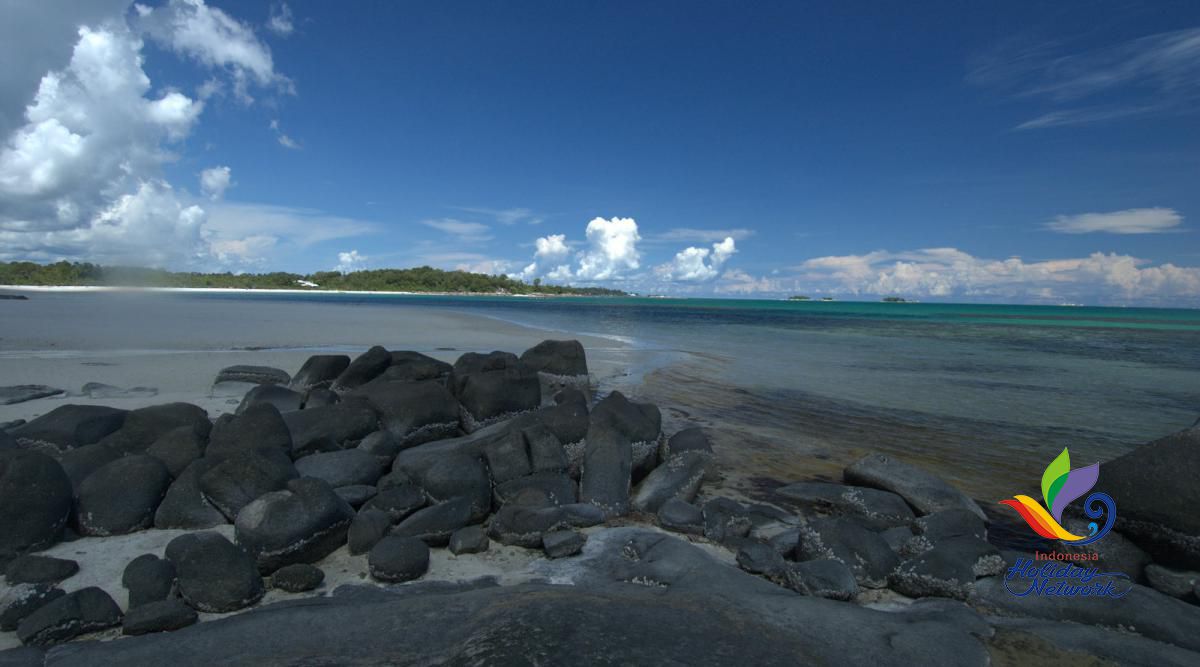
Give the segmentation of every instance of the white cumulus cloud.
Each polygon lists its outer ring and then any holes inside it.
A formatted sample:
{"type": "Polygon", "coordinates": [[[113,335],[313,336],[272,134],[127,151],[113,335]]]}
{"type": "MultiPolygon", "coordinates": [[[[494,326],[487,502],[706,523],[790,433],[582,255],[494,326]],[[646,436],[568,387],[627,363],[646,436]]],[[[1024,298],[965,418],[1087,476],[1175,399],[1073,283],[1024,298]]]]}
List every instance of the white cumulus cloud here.
{"type": "Polygon", "coordinates": [[[1122,234],[1145,234],[1177,231],[1182,222],[1182,218],[1174,209],[1154,207],[1133,209],[1104,213],[1087,213],[1075,215],[1059,215],[1053,220],[1045,224],[1045,228],[1052,231],[1069,234],[1103,233],[1122,234]]]}
{"type": "Polygon", "coordinates": [[[362,269],[369,258],[359,254],[357,249],[338,253],[338,263],[334,270],[343,273],[348,273],[362,269]]]}
{"type": "Polygon", "coordinates": [[[615,218],[607,219],[596,217],[586,227],[586,238],[589,246],[578,256],[579,265],[574,274],[582,281],[606,281],[620,278],[629,272],[639,268],[641,255],[636,245],[641,239],[636,221],[632,218],[615,218]]]}
{"type": "Polygon", "coordinates": [[[292,11],[286,3],[281,3],[272,7],[270,13],[266,26],[270,31],[279,36],[284,37],[291,35],[295,29],[292,11]]]}
{"type": "Polygon", "coordinates": [[[674,282],[704,282],[712,280],[720,276],[725,262],[737,251],[733,237],[727,237],[723,240],[713,244],[712,249],[695,247],[688,247],[676,254],[671,262],[656,267],[655,272],[662,279],[674,282]]]}
{"type": "Polygon", "coordinates": [[[202,171],[200,175],[200,182],[201,190],[206,196],[215,201],[223,198],[225,191],[231,186],[231,168],[227,166],[216,166],[202,171]]]}
{"type": "Polygon", "coordinates": [[[551,280],[568,280],[572,274],[570,263],[571,250],[566,241],[566,237],[563,233],[539,238],[535,242],[535,252],[533,262],[527,265],[519,275],[522,280],[531,280],[538,277],[545,277],[551,280]]]}

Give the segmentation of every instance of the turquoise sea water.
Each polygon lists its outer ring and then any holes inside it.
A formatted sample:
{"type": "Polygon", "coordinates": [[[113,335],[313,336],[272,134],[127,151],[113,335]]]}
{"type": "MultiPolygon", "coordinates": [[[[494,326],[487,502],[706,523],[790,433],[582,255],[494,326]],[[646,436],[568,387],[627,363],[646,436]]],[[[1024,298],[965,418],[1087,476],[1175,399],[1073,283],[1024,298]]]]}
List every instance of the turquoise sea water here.
{"type": "Polygon", "coordinates": [[[727,452],[742,452],[785,476],[832,475],[866,449],[890,451],[938,469],[977,496],[1001,498],[1036,489],[1041,469],[1065,446],[1078,464],[1108,460],[1140,443],[1191,425],[1200,415],[1200,310],[1173,309],[644,298],[531,298],[257,293],[190,295],[186,298],[329,302],[340,307],[399,308],[416,305],[469,312],[560,332],[586,333],[617,338],[659,356],[639,390],[643,397],[672,408],[671,417],[706,424],[728,443],[727,452]]]}

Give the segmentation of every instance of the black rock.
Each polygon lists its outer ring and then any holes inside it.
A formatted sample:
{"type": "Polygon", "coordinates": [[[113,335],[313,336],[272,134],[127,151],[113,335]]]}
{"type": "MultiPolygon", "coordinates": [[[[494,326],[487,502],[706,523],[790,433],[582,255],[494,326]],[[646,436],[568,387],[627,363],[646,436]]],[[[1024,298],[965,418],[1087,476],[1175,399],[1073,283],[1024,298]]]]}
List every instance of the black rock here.
{"type": "Polygon", "coordinates": [[[526,490],[534,489],[542,493],[549,503],[555,505],[572,504],[578,502],[578,491],[575,483],[565,472],[538,472],[525,477],[514,479],[496,486],[494,492],[496,506],[500,506],[508,502],[526,490]]]}
{"type": "Polygon", "coordinates": [[[122,574],[122,584],[128,591],[128,607],[131,609],[169,598],[175,588],[176,570],[171,561],[157,557],[153,554],[144,554],[131,560],[122,574]]]}
{"type": "Polygon", "coordinates": [[[235,382],[259,384],[269,384],[288,385],[291,379],[287,372],[273,367],[248,365],[234,365],[222,369],[215,378],[214,383],[235,382]]]}
{"type": "Polygon", "coordinates": [[[288,592],[297,593],[315,590],[323,583],[325,576],[324,571],[311,564],[298,563],[285,566],[276,571],[272,576],[272,585],[276,588],[288,592]]]}
{"type": "Polygon", "coordinates": [[[551,431],[562,444],[581,442],[586,436],[590,421],[587,398],[580,390],[568,388],[555,395],[555,405],[541,408],[537,412],[538,421],[551,431]]]}
{"type": "Polygon", "coordinates": [[[319,452],[338,451],[356,446],[360,440],[378,429],[378,416],[365,400],[347,400],[334,405],[308,408],[300,411],[287,413],[284,418],[293,443],[292,455],[297,458],[319,452]]]}
{"type": "Polygon", "coordinates": [[[585,350],[578,340],[546,340],[527,350],[521,355],[520,360],[534,370],[552,375],[565,376],[586,376],[588,372],[585,350]]]}
{"type": "Polygon", "coordinates": [[[1007,568],[998,550],[990,544],[972,536],[950,537],[939,542],[931,549],[900,564],[888,577],[889,587],[902,594],[911,597],[935,596],[966,600],[973,594],[976,578],[1001,574],[1007,568]]]}
{"type": "Polygon", "coordinates": [[[121,623],[122,615],[120,608],[105,591],[96,587],[88,587],[58,598],[46,604],[20,622],[17,631],[18,638],[26,645],[47,646],[67,641],[80,635],[112,627],[121,623]]]}
{"type": "Polygon", "coordinates": [[[1200,573],[1192,571],[1185,571],[1175,570],[1153,563],[1146,566],[1145,575],[1149,586],[1166,595],[1177,598],[1188,598],[1200,583],[1200,573]]]}
{"type": "Polygon", "coordinates": [[[661,432],[661,412],[654,404],[630,402],[620,391],[613,391],[593,408],[590,417],[592,424],[607,422],[616,428],[633,442],[657,442],[661,432]]]}
{"type": "Polygon", "coordinates": [[[296,374],[291,379],[290,388],[300,392],[307,392],[313,389],[326,389],[330,387],[335,379],[350,365],[350,358],[346,355],[314,355],[309,357],[296,374]]]}
{"type": "Polygon", "coordinates": [[[374,485],[383,474],[384,470],[373,456],[358,449],[351,449],[335,452],[324,452],[311,455],[295,460],[296,471],[303,477],[310,477],[323,480],[333,487],[357,485],[374,485]]]}
{"type": "Polygon", "coordinates": [[[804,595],[844,601],[850,600],[858,594],[858,586],[854,574],[848,566],[839,560],[827,559],[819,559],[798,563],[788,564],[785,573],[786,587],[804,595]]]}
{"type": "Polygon", "coordinates": [[[490,545],[490,541],[483,527],[478,525],[473,525],[456,530],[451,536],[448,546],[449,550],[455,555],[479,553],[487,551],[490,545]]]}
{"type": "Polygon", "coordinates": [[[430,506],[417,511],[401,522],[391,531],[391,535],[417,538],[433,546],[445,546],[454,532],[472,522],[472,498],[460,497],[430,506]]]}
{"type": "Polygon", "coordinates": [[[20,448],[16,441],[4,428],[0,428],[0,452],[14,450],[20,448]]]}
{"type": "Polygon", "coordinates": [[[174,539],[167,545],[166,556],[176,567],[180,594],[186,603],[198,611],[217,613],[231,612],[252,605],[261,599],[265,591],[263,580],[259,574],[253,558],[218,533],[206,531],[182,535],[174,539]]]}
{"type": "Polygon", "coordinates": [[[212,466],[200,476],[200,487],[206,499],[232,522],[243,507],[268,492],[282,490],[289,481],[299,476],[288,456],[279,450],[265,449],[232,455],[212,466]]]}
{"type": "Polygon", "coordinates": [[[363,437],[357,448],[373,456],[383,466],[390,469],[392,463],[402,447],[400,441],[388,431],[380,430],[363,437]]]}
{"type": "Polygon", "coordinates": [[[357,509],[365,504],[377,495],[378,491],[377,487],[372,485],[351,485],[338,487],[334,489],[337,494],[353,508],[357,509]]]}
{"type": "Polygon", "coordinates": [[[943,540],[955,537],[969,536],[981,540],[986,540],[987,532],[985,524],[976,515],[969,511],[961,509],[949,509],[929,514],[916,520],[913,525],[918,535],[922,536],[929,542],[935,544],[943,540]]]}
{"type": "Polygon", "coordinates": [[[204,497],[200,482],[202,476],[212,464],[207,459],[199,459],[191,463],[177,478],[171,485],[155,513],[154,524],[157,529],[205,529],[228,523],[226,517],[204,497]]]}
{"type": "Polygon", "coordinates": [[[60,539],[72,507],[72,485],[59,463],[47,455],[32,451],[14,450],[0,453],[0,527],[0,562],[5,562],[20,554],[49,547],[60,539]]]}
{"type": "Polygon", "coordinates": [[[80,570],[77,561],[38,555],[23,555],[12,560],[4,569],[5,578],[10,585],[47,583],[56,584],[76,574],[80,570]]]}
{"type": "Polygon", "coordinates": [[[392,529],[392,521],[389,515],[381,510],[368,507],[358,512],[352,521],[348,529],[348,545],[350,553],[354,555],[366,553],[392,529]]]}
{"type": "Polygon", "coordinates": [[[800,539],[797,549],[798,560],[809,560],[829,558],[841,561],[851,568],[859,585],[870,588],[880,588],[887,585],[887,577],[901,562],[883,538],[854,521],[846,518],[830,518],[826,519],[815,519],[800,528],[800,539]]]}
{"type": "Polygon", "coordinates": [[[440,381],[407,382],[382,382],[376,381],[357,389],[349,395],[364,398],[379,413],[381,425],[406,447],[453,436],[459,433],[459,405],[454,397],[440,381]]]}
{"type": "Polygon", "coordinates": [[[398,523],[427,504],[427,497],[421,489],[411,484],[400,484],[380,489],[378,493],[364,505],[364,509],[369,508],[381,510],[388,515],[391,523],[398,523]]]}
{"type": "Polygon", "coordinates": [[[665,441],[660,452],[660,459],[665,460],[676,454],[685,452],[694,451],[712,454],[713,450],[709,438],[701,427],[691,427],[680,430],[665,441]]]}
{"type": "Polygon", "coordinates": [[[736,562],[741,569],[752,574],[761,575],[775,579],[783,579],[787,565],[782,557],[771,545],[754,540],[744,540],[740,543],[736,556],[736,562]]]}
{"type": "Polygon", "coordinates": [[[563,446],[561,442],[551,429],[539,420],[535,420],[529,425],[519,430],[525,442],[525,447],[528,452],[530,465],[534,472],[562,472],[568,469],[569,463],[563,446]]]}
{"type": "Polygon", "coordinates": [[[63,453],[58,459],[60,464],[70,480],[77,494],[81,482],[97,470],[120,457],[120,453],[105,445],[97,443],[69,450],[63,453]]]}
{"type": "Polygon", "coordinates": [[[197,622],[198,614],[195,610],[177,598],[170,598],[149,603],[129,610],[125,616],[122,625],[122,633],[129,636],[142,635],[152,633],[173,631],[187,627],[197,622]]]}
{"type": "Polygon", "coordinates": [[[242,414],[252,406],[261,403],[269,403],[275,406],[280,414],[301,409],[304,399],[304,395],[298,392],[282,386],[273,384],[261,384],[252,388],[244,395],[243,399],[236,409],[235,414],[242,414]]]}
{"type": "Polygon", "coordinates": [[[354,514],[353,509],[337,495],[328,483],[315,478],[299,478],[287,483],[286,489],[265,494],[245,506],[237,515],[235,526],[236,541],[254,558],[261,572],[268,573],[290,564],[315,562],[331,553],[346,541],[346,534],[354,514]]]}
{"type": "Polygon", "coordinates": [[[104,437],[100,442],[123,454],[139,454],[143,452],[165,434],[179,427],[191,427],[201,439],[207,437],[212,426],[205,411],[196,405],[178,402],[152,406],[133,410],[128,413],[121,428],[104,437]]]}
{"type": "Polygon", "coordinates": [[[511,430],[500,437],[494,439],[485,446],[483,450],[484,459],[488,465],[489,473],[494,484],[501,484],[510,480],[526,476],[533,472],[525,439],[523,433],[518,430],[511,430]]]}
{"type": "Polygon", "coordinates": [[[688,502],[678,499],[670,499],[662,504],[657,514],[660,525],[665,529],[687,534],[700,535],[704,533],[704,519],[702,509],[688,502]]]}
{"type": "Polygon", "coordinates": [[[95,443],[121,427],[126,417],[127,411],[100,406],[67,404],[57,408],[9,432],[21,447],[45,449],[61,452],[95,443]]]}
{"type": "Polygon", "coordinates": [[[488,533],[491,538],[503,544],[522,546],[528,548],[538,548],[542,546],[542,536],[546,533],[565,529],[586,527],[599,524],[604,520],[602,512],[593,505],[583,504],[556,506],[527,506],[515,503],[510,503],[500,508],[493,517],[488,528],[488,533]]]}
{"type": "Polygon", "coordinates": [[[834,515],[859,517],[880,529],[911,524],[915,517],[911,509],[900,495],[878,489],[823,482],[800,482],[777,488],[774,493],[806,510],[834,515]]]}
{"type": "Polygon", "coordinates": [[[16,630],[22,620],[43,606],[65,595],[63,590],[47,583],[40,584],[18,584],[10,586],[0,600],[0,631],[9,632],[16,630]]]}
{"type": "Polygon", "coordinates": [[[454,368],[450,364],[417,352],[409,351],[391,351],[391,364],[379,378],[385,381],[413,382],[447,378],[454,368]]]}
{"type": "Polygon", "coordinates": [[[469,498],[471,507],[471,516],[473,520],[481,520],[491,511],[492,497],[491,481],[485,464],[481,459],[463,454],[449,454],[440,458],[432,465],[418,474],[416,481],[434,503],[461,497],[469,498]]]}
{"type": "Polygon", "coordinates": [[[391,354],[381,346],[374,346],[353,360],[348,366],[332,383],[331,388],[340,394],[363,385],[374,379],[384,372],[391,363],[391,354]]]}
{"type": "Polygon", "coordinates": [[[895,493],[903,498],[921,515],[947,509],[966,509],[985,521],[985,514],[972,499],[940,478],[933,474],[888,455],[874,453],[867,455],[844,470],[843,477],[848,484],[871,487],[895,493]]]}
{"type": "Polygon", "coordinates": [[[252,406],[239,415],[224,415],[213,425],[205,455],[211,459],[219,459],[246,452],[266,450],[276,450],[291,456],[293,440],[287,424],[276,407],[268,403],[260,403],[252,406]]]}
{"type": "Polygon", "coordinates": [[[138,398],[147,398],[156,396],[158,392],[157,388],[139,386],[128,388],[124,388],[97,382],[87,382],[81,388],[81,394],[93,399],[138,398]]]}
{"type": "Polygon", "coordinates": [[[370,551],[367,558],[370,576],[380,581],[394,583],[409,581],[423,576],[428,569],[430,553],[427,545],[419,539],[394,535],[383,538],[370,551]]]}
{"type": "Polygon", "coordinates": [[[703,505],[702,510],[704,518],[704,533],[707,538],[715,542],[722,543],[747,536],[753,526],[745,507],[739,503],[726,498],[719,497],[710,500],[703,505]]]}
{"type": "Polygon", "coordinates": [[[90,475],[81,483],[75,510],[75,524],[81,535],[90,536],[120,535],[148,528],[153,525],[155,513],[172,482],[170,473],[161,461],[149,455],[132,455],[115,460],[90,475]]]}
{"type": "Polygon", "coordinates": [[[547,557],[553,559],[573,556],[581,552],[587,540],[586,535],[574,530],[558,530],[543,534],[542,539],[543,550],[547,557]]]}
{"type": "Polygon", "coordinates": [[[1099,479],[1094,489],[1108,493],[1119,506],[1115,529],[1145,550],[1160,564],[1183,569],[1200,570],[1200,518],[1195,507],[1195,471],[1200,469],[1200,421],[1192,427],[1143,445],[1125,455],[1101,465],[1099,479]]]}
{"type": "Polygon", "coordinates": [[[711,460],[711,454],[698,451],[686,451],[672,456],[649,473],[640,483],[632,499],[632,506],[639,511],[651,513],[657,512],[667,500],[677,499],[689,502],[694,499],[698,492],[711,460]]]}
{"type": "MultiPolygon", "coordinates": [[[[63,390],[43,385],[26,384],[28,385],[0,386],[0,405],[10,405],[37,399],[64,394],[63,390]]],[[[0,295],[1,298],[8,295],[0,295]]]]}
{"type": "Polygon", "coordinates": [[[305,393],[303,401],[303,409],[307,409],[325,407],[338,404],[341,400],[339,395],[331,390],[320,388],[314,388],[305,393]]]}
{"type": "Polygon", "coordinates": [[[158,459],[165,465],[173,477],[177,477],[194,461],[204,456],[207,439],[190,426],[181,426],[164,434],[145,450],[146,454],[158,459]]]}
{"type": "Polygon", "coordinates": [[[630,438],[609,421],[593,419],[588,434],[581,475],[580,494],[581,502],[593,504],[602,510],[607,517],[626,515],[630,508],[629,496],[633,453],[630,438]]]}
{"type": "Polygon", "coordinates": [[[449,383],[464,409],[464,426],[469,432],[491,423],[520,413],[537,409],[541,402],[541,387],[537,372],[517,359],[514,354],[502,352],[493,352],[489,354],[465,353],[455,363],[449,383]]]}

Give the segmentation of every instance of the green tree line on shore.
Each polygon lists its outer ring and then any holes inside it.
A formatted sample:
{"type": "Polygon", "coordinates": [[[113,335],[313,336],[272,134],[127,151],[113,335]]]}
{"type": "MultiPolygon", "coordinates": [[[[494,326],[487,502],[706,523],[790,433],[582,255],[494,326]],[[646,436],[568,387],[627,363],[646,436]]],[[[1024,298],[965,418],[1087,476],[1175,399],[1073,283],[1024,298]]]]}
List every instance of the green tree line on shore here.
{"type": "Polygon", "coordinates": [[[0,262],[0,284],[40,286],[105,286],[138,287],[274,289],[298,289],[356,291],[432,292],[482,294],[525,294],[606,296],[623,295],[623,291],[596,287],[577,287],[543,284],[538,280],[528,283],[505,276],[435,269],[427,266],[405,269],[375,269],[344,273],[329,271],[304,275],[284,272],[256,273],[209,273],[181,272],[131,267],[107,267],[90,263],[60,261],[52,264],[39,264],[31,262],[0,262]],[[304,287],[301,282],[315,283],[318,287],[304,287]]]}

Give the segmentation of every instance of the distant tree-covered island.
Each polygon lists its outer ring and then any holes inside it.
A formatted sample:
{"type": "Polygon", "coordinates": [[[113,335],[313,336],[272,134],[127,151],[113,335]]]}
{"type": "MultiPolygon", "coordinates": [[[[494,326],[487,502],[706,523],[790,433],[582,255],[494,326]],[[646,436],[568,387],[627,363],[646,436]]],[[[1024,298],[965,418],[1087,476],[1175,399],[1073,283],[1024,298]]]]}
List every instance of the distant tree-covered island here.
{"type": "Polygon", "coordinates": [[[538,280],[528,283],[505,276],[435,269],[427,266],[405,269],[376,269],[343,273],[332,271],[314,273],[305,275],[285,272],[255,273],[211,273],[181,272],[131,267],[107,267],[90,263],[61,262],[49,264],[26,262],[0,263],[0,284],[36,286],[99,286],[155,288],[217,288],[270,290],[285,289],[300,289],[316,291],[368,291],[466,294],[623,296],[623,291],[597,287],[577,287],[543,284],[538,280]]]}
{"type": "Polygon", "coordinates": [[[793,295],[788,297],[788,301],[806,301],[810,300],[810,297],[806,295],[793,295]]]}

